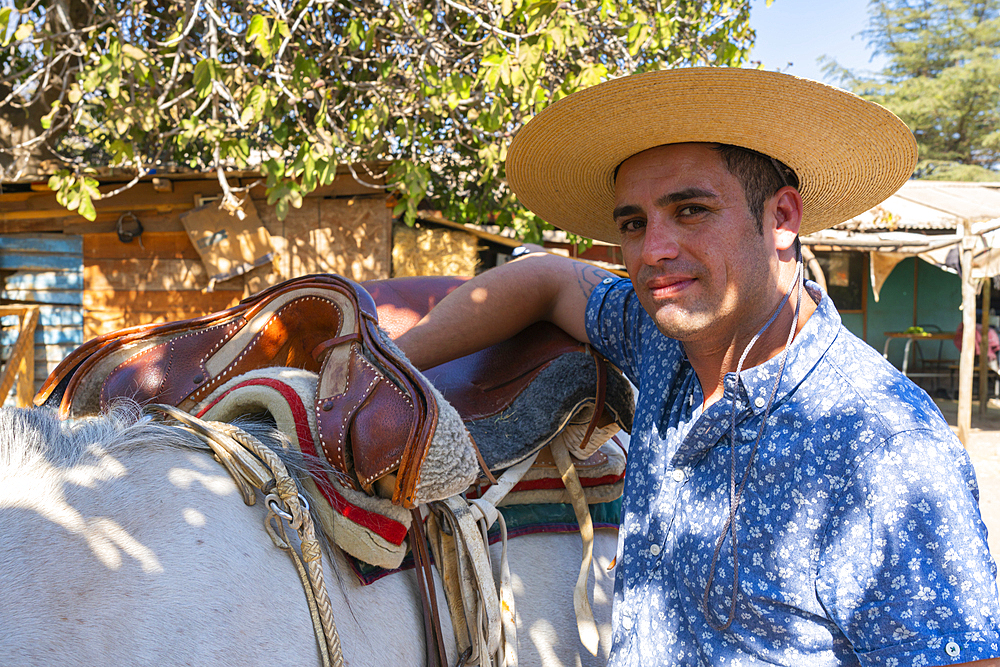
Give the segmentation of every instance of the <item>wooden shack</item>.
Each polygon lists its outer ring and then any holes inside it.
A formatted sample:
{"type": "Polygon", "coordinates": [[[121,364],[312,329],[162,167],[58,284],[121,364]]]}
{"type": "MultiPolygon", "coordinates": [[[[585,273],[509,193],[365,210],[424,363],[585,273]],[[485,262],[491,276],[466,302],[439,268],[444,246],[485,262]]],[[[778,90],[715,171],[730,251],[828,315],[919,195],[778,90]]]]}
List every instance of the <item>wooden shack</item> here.
{"type": "MultiPolygon", "coordinates": [[[[44,182],[3,184],[0,202],[0,305],[39,305],[40,312],[35,334],[34,384],[36,388],[68,352],[93,337],[128,326],[173,321],[228,308],[247,295],[291,277],[324,272],[337,273],[359,281],[390,277],[392,256],[392,218],[385,191],[360,184],[345,170],[333,183],[310,194],[280,222],[260,184],[248,191],[261,222],[269,234],[273,252],[269,262],[236,277],[211,284],[205,267],[181,220],[183,214],[222,195],[216,175],[164,174],[147,178],[116,197],[95,202],[98,217],[92,223],[60,206],[44,182]]],[[[17,317],[2,318],[0,337],[4,362],[18,333],[17,317]]],[[[234,175],[229,179],[234,187],[249,186],[257,180],[253,175],[234,175]]],[[[109,178],[101,183],[101,192],[110,192],[122,184],[109,178]]]]}

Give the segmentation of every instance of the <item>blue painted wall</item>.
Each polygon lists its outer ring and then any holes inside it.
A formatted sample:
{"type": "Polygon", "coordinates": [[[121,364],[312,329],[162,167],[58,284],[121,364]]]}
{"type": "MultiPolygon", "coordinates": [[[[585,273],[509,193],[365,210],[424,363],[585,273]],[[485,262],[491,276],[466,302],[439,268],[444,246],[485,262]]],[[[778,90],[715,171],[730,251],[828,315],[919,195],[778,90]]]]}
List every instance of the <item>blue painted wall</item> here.
{"type": "MultiPolygon", "coordinates": [[[[885,282],[880,293],[880,301],[876,302],[871,287],[867,285],[867,338],[863,335],[864,319],[861,313],[843,313],[842,318],[846,327],[882,353],[886,342],[885,332],[904,330],[914,324],[914,266],[918,267],[917,286],[918,298],[916,323],[929,331],[936,327],[942,331],[953,332],[961,321],[961,281],[959,277],[918,259],[906,259],[898,264],[885,282]]],[[[921,351],[926,358],[958,359],[958,350],[951,341],[920,341],[921,351]]],[[[890,343],[889,359],[896,367],[901,367],[904,341],[900,339],[890,343]]]]}
{"type": "MultiPolygon", "coordinates": [[[[62,234],[17,234],[0,236],[0,270],[16,272],[6,275],[0,287],[0,297],[14,303],[20,302],[40,305],[39,320],[35,333],[35,385],[36,391],[61,359],[83,342],[83,313],[82,300],[83,276],[82,237],[62,234]]],[[[17,316],[0,317],[0,360],[5,362],[19,332],[19,325],[17,316]]],[[[8,398],[12,404],[12,393],[8,398]]]]}

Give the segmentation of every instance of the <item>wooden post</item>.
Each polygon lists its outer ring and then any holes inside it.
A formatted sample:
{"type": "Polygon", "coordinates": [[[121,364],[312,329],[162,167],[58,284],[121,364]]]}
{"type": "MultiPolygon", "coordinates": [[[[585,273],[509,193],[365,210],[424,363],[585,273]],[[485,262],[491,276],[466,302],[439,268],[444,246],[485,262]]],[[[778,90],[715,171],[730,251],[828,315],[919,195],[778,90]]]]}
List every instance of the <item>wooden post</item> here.
{"type": "Polygon", "coordinates": [[[815,255],[808,246],[802,245],[801,247],[802,257],[804,262],[808,268],[813,281],[817,283],[824,292],[828,292],[828,289],[825,274],[815,255]]]}
{"type": "Polygon", "coordinates": [[[967,222],[963,222],[959,227],[961,235],[960,254],[962,281],[962,315],[963,331],[959,370],[959,397],[957,421],[958,436],[963,445],[968,445],[971,430],[972,390],[975,336],[975,285],[972,279],[972,254],[976,241],[967,222]]]}
{"type": "Polygon", "coordinates": [[[0,373],[0,404],[6,401],[7,396],[17,380],[16,402],[18,407],[30,407],[34,390],[34,334],[39,316],[39,310],[37,306],[16,307],[4,306],[0,308],[0,314],[9,315],[18,315],[20,319],[20,329],[18,337],[11,350],[7,363],[0,373]]]}
{"type": "Polygon", "coordinates": [[[989,341],[989,309],[992,278],[984,278],[981,290],[982,294],[981,307],[982,311],[981,320],[981,325],[979,369],[979,384],[980,406],[979,412],[981,416],[986,414],[988,405],[989,369],[988,363],[989,341]]]}

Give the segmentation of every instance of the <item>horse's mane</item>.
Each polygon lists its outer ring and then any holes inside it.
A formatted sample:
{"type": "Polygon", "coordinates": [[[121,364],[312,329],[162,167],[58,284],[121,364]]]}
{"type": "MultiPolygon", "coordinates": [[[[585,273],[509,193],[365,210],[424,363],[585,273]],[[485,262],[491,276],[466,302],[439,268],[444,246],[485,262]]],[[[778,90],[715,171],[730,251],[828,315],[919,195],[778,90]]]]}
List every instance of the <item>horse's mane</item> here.
{"type": "Polygon", "coordinates": [[[18,409],[14,408],[0,408],[0,468],[24,469],[41,463],[58,468],[68,468],[80,464],[98,452],[112,456],[140,448],[169,448],[192,449],[197,443],[193,436],[163,423],[158,423],[143,415],[139,406],[131,402],[122,402],[107,413],[99,416],[60,420],[56,411],[49,408],[18,409]]]}
{"type": "MultiPolygon", "coordinates": [[[[48,468],[67,469],[84,463],[96,456],[116,456],[136,452],[150,452],[174,449],[204,451],[204,445],[196,436],[171,424],[152,419],[135,402],[121,401],[105,414],[95,416],[61,420],[54,409],[46,408],[19,409],[15,408],[0,408],[0,469],[23,470],[43,465],[48,468]]],[[[271,422],[249,419],[238,421],[238,425],[278,453],[294,476],[301,477],[306,474],[301,455],[284,447],[284,437],[271,422]]]]}

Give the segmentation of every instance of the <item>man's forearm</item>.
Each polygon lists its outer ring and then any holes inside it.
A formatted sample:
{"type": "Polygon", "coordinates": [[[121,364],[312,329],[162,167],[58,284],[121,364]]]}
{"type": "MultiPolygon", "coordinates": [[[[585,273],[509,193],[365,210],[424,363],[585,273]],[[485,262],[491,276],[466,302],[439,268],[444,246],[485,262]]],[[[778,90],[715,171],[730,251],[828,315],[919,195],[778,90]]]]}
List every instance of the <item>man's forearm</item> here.
{"type": "Polygon", "coordinates": [[[419,369],[426,369],[507,339],[536,321],[551,321],[578,339],[585,341],[584,314],[588,297],[598,282],[609,273],[586,264],[553,255],[540,253],[529,255],[486,272],[467,282],[449,295],[412,329],[395,341],[419,369]]]}

